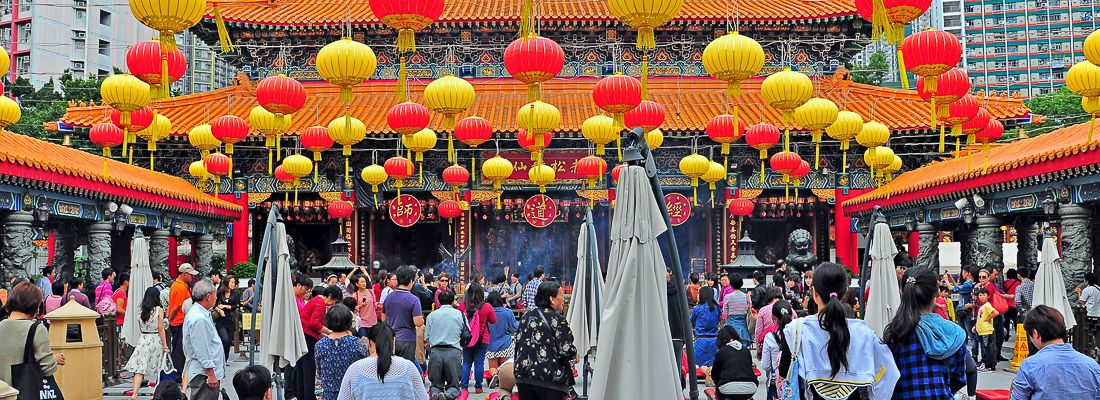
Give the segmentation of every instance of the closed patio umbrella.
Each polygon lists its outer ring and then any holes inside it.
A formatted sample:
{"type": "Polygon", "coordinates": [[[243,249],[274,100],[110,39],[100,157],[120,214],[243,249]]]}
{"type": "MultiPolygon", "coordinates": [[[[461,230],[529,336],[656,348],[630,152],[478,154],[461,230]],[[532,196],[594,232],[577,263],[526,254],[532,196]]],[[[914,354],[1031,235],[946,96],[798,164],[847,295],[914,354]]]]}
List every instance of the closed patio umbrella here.
{"type": "Polygon", "coordinates": [[[588,387],[589,355],[596,346],[599,329],[600,310],[604,286],[598,259],[598,252],[596,248],[595,229],[591,222],[591,208],[586,214],[586,222],[582,224],[579,231],[577,256],[578,260],[574,285],[567,317],[574,336],[574,343],[583,361],[582,366],[582,394],[586,395],[588,387]]]}
{"type": "Polygon", "coordinates": [[[866,305],[865,321],[881,338],[887,325],[895,315],[901,302],[899,286],[895,272],[894,257],[898,254],[898,250],[892,238],[888,224],[879,222],[875,226],[871,246],[868,252],[871,259],[871,277],[869,283],[869,293],[866,305]]]}
{"type": "Polygon", "coordinates": [[[1036,274],[1032,306],[1044,305],[1054,308],[1063,314],[1067,329],[1072,329],[1076,324],[1071,304],[1067,296],[1067,292],[1060,261],[1057,245],[1051,237],[1046,237],[1043,242],[1040,258],[1039,268],[1036,274]]]}
{"type": "Polygon", "coordinates": [[[610,236],[611,244],[607,277],[591,392],[591,399],[667,400],[683,398],[668,320],[668,307],[666,293],[666,265],[656,238],[668,229],[657,205],[646,171],[642,167],[631,166],[621,171],[610,236]]]}
{"type": "Polygon", "coordinates": [[[153,285],[149,254],[149,245],[147,239],[140,235],[140,229],[132,240],[130,282],[127,294],[127,304],[124,322],[120,336],[131,346],[137,346],[141,333],[139,325],[140,306],[146,290],[153,285]]]}

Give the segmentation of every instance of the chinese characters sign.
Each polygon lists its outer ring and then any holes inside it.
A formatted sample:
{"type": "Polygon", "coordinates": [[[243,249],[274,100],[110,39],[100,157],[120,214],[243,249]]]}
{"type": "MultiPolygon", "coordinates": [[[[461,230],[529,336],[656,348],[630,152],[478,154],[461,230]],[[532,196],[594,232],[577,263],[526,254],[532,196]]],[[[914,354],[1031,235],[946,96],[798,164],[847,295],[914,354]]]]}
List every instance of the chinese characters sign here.
{"type": "Polygon", "coordinates": [[[389,206],[389,215],[393,223],[401,227],[409,227],[417,223],[422,217],[422,209],[420,201],[411,195],[404,194],[390,201],[389,206]]]}
{"type": "MultiPolygon", "coordinates": [[[[558,151],[544,151],[543,162],[555,169],[555,181],[584,181],[584,177],[576,172],[576,162],[589,154],[582,152],[558,151]]],[[[529,171],[535,163],[531,159],[531,154],[527,152],[501,152],[499,155],[513,163],[514,171],[504,182],[512,184],[529,181],[529,171]]],[[[485,159],[492,157],[491,152],[485,159]]],[[[489,182],[482,178],[485,183],[489,182]]]]}
{"type": "Polygon", "coordinates": [[[690,200],[682,194],[678,193],[670,193],[665,195],[665,200],[671,222],[673,226],[679,226],[685,223],[690,218],[692,206],[690,200]]]}
{"type": "Polygon", "coordinates": [[[527,200],[524,206],[524,217],[528,223],[537,228],[543,228],[550,225],[554,221],[557,216],[557,210],[555,202],[549,197],[545,195],[540,194],[532,197],[527,200]]]}

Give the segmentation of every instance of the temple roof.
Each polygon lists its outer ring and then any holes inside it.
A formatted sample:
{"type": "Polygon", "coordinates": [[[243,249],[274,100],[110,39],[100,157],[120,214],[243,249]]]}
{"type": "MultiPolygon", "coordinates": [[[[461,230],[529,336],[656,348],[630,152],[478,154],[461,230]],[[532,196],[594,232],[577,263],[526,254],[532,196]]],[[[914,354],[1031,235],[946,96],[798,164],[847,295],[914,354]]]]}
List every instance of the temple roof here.
{"type": "MultiPolygon", "coordinates": [[[[929,131],[929,105],[921,100],[915,91],[896,90],[854,83],[846,79],[843,71],[836,75],[815,80],[819,93],[846,109],[861,114],[867,121],[878,120],[896,131],[929,131]]],[[[649,80],[649,97],[666,108],[666,123],[660,128],[667,134],[675,136],[698,135],[713,116],[728,112],[724,82],[709,78],[654,77],[649,80]]],[[[235,84],[221,89],[163,100],[153,106],[172,121],[173,135],[184,135],[193,127],[227,114],[247,118],[250,109],[256,105],[254,84],[243,75],[238,75],[235,84]]],[[[497,132],[517,133],[516,112],[526,101],[526,86],[512,79],[470,79],[478,95],[474,107],[463,116],[476,114],[489,120],[497,132]]],[[[558,107],[563,112],[559,132],[578,133],[584,120],[601,112],[590,99],[595,78],[552,80],[543,86],[543,100],[558,107]]],[[[385,122],[386,111],[397,102],[395,81],[370,81],[355,88],[350,114],[364,121],[369,135],[393,134],[385,122]]],[[[307,98],[304,108],[293,115],[290,133],[298,132],[309,126],[324,125],[343,114],[343,107],[338,98],[338,87],[322,82],[305,82],[307,98]]],[[[766,122],[782,126],[780,113],[765,104],[760,95],[760,77],[742,83],[740,117],[748,123],[766,122]]],[[[95,123],[108,121],[104,105],[71,105],[60,121],[71,127],[89,127],[95,123]]],[[[981,97],[987,110],[997,119],[1025,118],[1030,112],[1020,99],[1001,96],[981,97]]],[[[410,82],[411,101],[420,101],[425,82],[410,82]]],[[[435,116],[431,127],[438,127],[442,117],[435,116]]]]}
{"type": "MultiPolygon", "coordinates": [[[[315,28],[345,24],[350,20],[353,25],[378,24],[366,0],[345,0],[339,5],[328,2],[312,2],[296,0],[228,0],[211,3],[205,17],[209,21],[214,21],[213,5],[217,4],[225,21],[229,23],[249,24],[253,26],[290,26],[302,28],[315,28]]],[[[735,9],[741,20],[760,22],[804,21],[857,16],[853,0],[741,0],[735,9]]],[[[438,23],[503,22],[519,21],[522,0],[462,0],[447,2],[438,23]]],[[[603,0],[571,0],[536,3],[535,16],[548,21],[615,21],[603,0]]],[[[726,21],[734,12],[733,3],[728,1],[706,0],[684,0],[681,14],[673,21],[726,21]]]]}
{"type": "Polygon", "coordinates": [[[221,200],[202,192],[190,183],[178,177],[137,167],[78,150],[6,131],[0,131],[0,181],[13,182],[25,186],[104,201],[119,201],[154,209],[226,220],[237,218],[242,210],[241,206],[221,200]],[[109,176],[102,175],[105,160],[109,176]]]}
{"type": "Polygon", "coordinates": [[[847,213],[857,213],[869,211],[876,205],[889,209],[898,209],[933,204],[954,199],[973,192],[984,193],[1041,183],[1049,179],[1060,179],[1077,175],[1100,159],[1100,134],[1088,143],[1089,122],[1060,129],[1050,133],[993,147],[988,153],[977,152],[967,156],[940,161],[905,173],[882,187],[842,203],[847,213]]]}

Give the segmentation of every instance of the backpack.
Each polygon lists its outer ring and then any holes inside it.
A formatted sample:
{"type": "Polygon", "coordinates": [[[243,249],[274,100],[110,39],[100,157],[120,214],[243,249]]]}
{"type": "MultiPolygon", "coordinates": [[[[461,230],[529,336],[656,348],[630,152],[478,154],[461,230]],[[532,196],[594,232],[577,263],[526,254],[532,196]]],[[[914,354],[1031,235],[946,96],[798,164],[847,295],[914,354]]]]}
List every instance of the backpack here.
{"type": "Polygon", "coordinates": [[[462,333],[461,341],[464,348],[472,348],[480,344],[481,338],[480,319],[478,315],[480,308],[476,311],[474,313],[474,318],[468,319],[465,311],[462,312],[463,318],[467,321],[466,328],[462,333]],[[469,338],[467,341],[466,336],[467,332],[469,332],[469,338]]]}

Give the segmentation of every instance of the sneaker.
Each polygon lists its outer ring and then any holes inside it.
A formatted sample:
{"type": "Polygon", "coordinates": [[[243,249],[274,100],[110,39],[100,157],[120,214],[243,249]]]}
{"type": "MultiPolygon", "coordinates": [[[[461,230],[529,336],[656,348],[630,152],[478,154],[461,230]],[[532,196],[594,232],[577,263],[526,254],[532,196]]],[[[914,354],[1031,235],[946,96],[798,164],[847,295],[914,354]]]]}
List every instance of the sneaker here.
{"type": "Polygon", "coordinates": [[[476,388],[475,390],[475,394],[483,394],[484,392],[483,388],[476,388]]]}
{"type": "Polygon", "coordinates": [[[977,367],[977,372],[984,373],[992,372],[992,370],[988,368],[983,364],[982,364],[977,367]]]}

